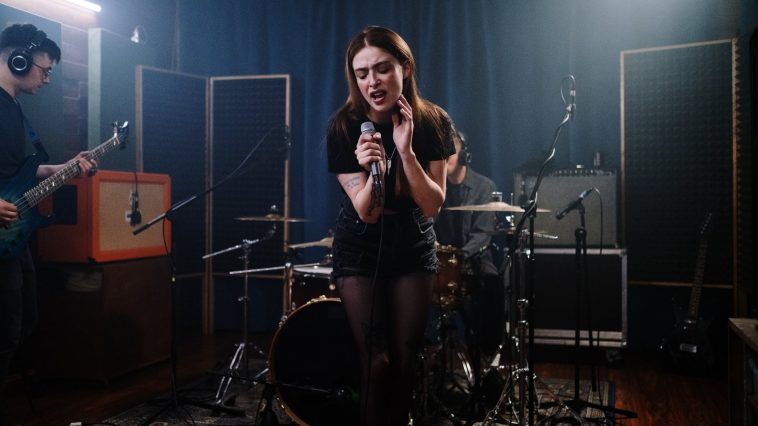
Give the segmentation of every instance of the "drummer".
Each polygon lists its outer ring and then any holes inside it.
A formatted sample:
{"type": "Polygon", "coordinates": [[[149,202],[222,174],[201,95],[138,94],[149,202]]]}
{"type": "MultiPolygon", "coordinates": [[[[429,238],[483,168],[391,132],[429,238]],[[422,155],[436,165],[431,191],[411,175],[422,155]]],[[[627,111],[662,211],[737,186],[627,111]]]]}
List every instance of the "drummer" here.
{"type": "Polygon", "coordinates": [[[491,211],[448,211],[445,207],[485,204],[492,201],[492,193],[497,190],[494,181],[474,171],[471,166],[472,157],[464,134],[456,129],[454,137],[456,153],[447,158],[447,184],[445,201],[442,209],[435,221],[435,229],[438,243],[442,245],[451,245],[457,248],[474,275],[466,280],[466,292],[472,296],[464,310],[465,325],[474,336],[474,341],[468,341],[475,366],[479,363],[478,351],[490,356],[495,352],[502,336],[502,328],[505,320],[504,303],[504,287],[503,280],[493,262],[493,252],[490,248],[491,238],[495,230],[496,220],[495,213],[491,211]]]}

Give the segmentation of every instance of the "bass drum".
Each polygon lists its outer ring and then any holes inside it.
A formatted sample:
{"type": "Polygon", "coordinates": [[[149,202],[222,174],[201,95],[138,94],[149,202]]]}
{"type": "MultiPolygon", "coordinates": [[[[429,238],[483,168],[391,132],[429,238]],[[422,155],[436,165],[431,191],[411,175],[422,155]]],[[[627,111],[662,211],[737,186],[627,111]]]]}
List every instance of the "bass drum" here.
{"type": "Polygon", "coordinates": [[[359,356],[343,305],[339,300],[322,298],[313,300],[295,310],[280,326],[273,339],[269,356],[271,375],[279,399],[288,415],[300,425],[360,425],[359,402],[360,378],[359,356]]]}

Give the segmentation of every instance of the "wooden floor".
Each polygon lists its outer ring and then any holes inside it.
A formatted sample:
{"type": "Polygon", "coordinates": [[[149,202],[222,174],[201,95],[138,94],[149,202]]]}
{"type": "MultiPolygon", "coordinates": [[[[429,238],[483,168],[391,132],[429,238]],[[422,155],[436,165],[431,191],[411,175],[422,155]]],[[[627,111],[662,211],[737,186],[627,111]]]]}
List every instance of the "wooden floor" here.
{"type": "MultiPolygon", "coordinates": [[[[12,424],[31,426],[68,425],[73,422],[96,423],[170,390],[169,362],[163,362],[120,377],[107,384],[88,382],[35,380],[32,390],[25,388],[28,383],[18,375],[11,378],[4,392],[6,410],[12,424]]],[[[726,425],[728,421],[727,378],[695,378],[672,373],[659,373],[655,362],[633,353],[622,353],[624,361],[615,367],[602,366],[598,368],[599,379],[615,383],[616,407],[635,412],[639,419],[625,420],[621,424],[634,425],[726,425]]],[[[220,333],[213,336],[181,337],[179,346],[177,379],[180,386],[200,377],[234,352],[234,343],[240,339],[238,334],[220,333]]],[[[536,362],[535,371],[541,378],[574,378],[574,365],[570,363],[536,362]]],[[[582,367],[580,377],[588,377],[588,368],[582,367]]],[[[267,338],[261,336],[251,338],[265,341],[261,344],[265,349],[267,338]]]]}

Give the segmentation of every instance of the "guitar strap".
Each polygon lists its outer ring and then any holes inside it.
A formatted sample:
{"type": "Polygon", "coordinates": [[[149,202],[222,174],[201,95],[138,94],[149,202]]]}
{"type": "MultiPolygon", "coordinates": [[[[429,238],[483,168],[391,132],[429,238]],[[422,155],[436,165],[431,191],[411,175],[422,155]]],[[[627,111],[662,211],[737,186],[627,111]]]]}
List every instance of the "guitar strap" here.
{"type": "Polygon", "coordinates": [[[39,155],[40,155],[43,163],[49,160],[49,155],[45,149],[40,138],[34,130],[27,118],[23,112],[19,103],[17,102],[18,107],[21,114],[25,129],[29,136],[31,141],[39,155]]]}

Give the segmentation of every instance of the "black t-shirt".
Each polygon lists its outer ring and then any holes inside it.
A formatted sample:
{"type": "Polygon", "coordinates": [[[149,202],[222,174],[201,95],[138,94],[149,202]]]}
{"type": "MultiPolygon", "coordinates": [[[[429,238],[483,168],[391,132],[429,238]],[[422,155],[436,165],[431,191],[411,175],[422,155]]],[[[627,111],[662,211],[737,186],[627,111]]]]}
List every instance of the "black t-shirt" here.
{"type": "MultiPolygon", "coordinates": [[[[362,119],[354,119],[349,121],[348,126],[349,141],[346,141],[342,138],[327,137],[328,165],[329,172],[338,174],[347,173],[354,173],[366,171],[359,164],[354,152],[360,133],[361,122],[370,121],[366,117],[362,119]]],[[[412,147],[418,161],[424,170],[428,168],[430,161],[443,160],[456,152],[452,137],[452,129],[449,121],[445,120],[444,126],[445,140],[439,141],[432,130],[423,126],[417,126],[414,130],[412,142],[412,147]]],[[[385,181],[385,207],[397,211],[417,207],[414,201],[408,196],[395,196],[395,189],[397,173],[400,166],[399,155],[395,152],[396,148],[393,137],[393,124],[379,125],[374,123],[376,131],[381,134],[386,155],[391,158],[390,164],[385,181]]]]}
{"type": "Polygon", "coordinates": [[[0,87],[0,178],[6,178],[14,175],[21,166],[26,155],[26,140],[21,109],[12,97],[4,90],[0,87]]]}

